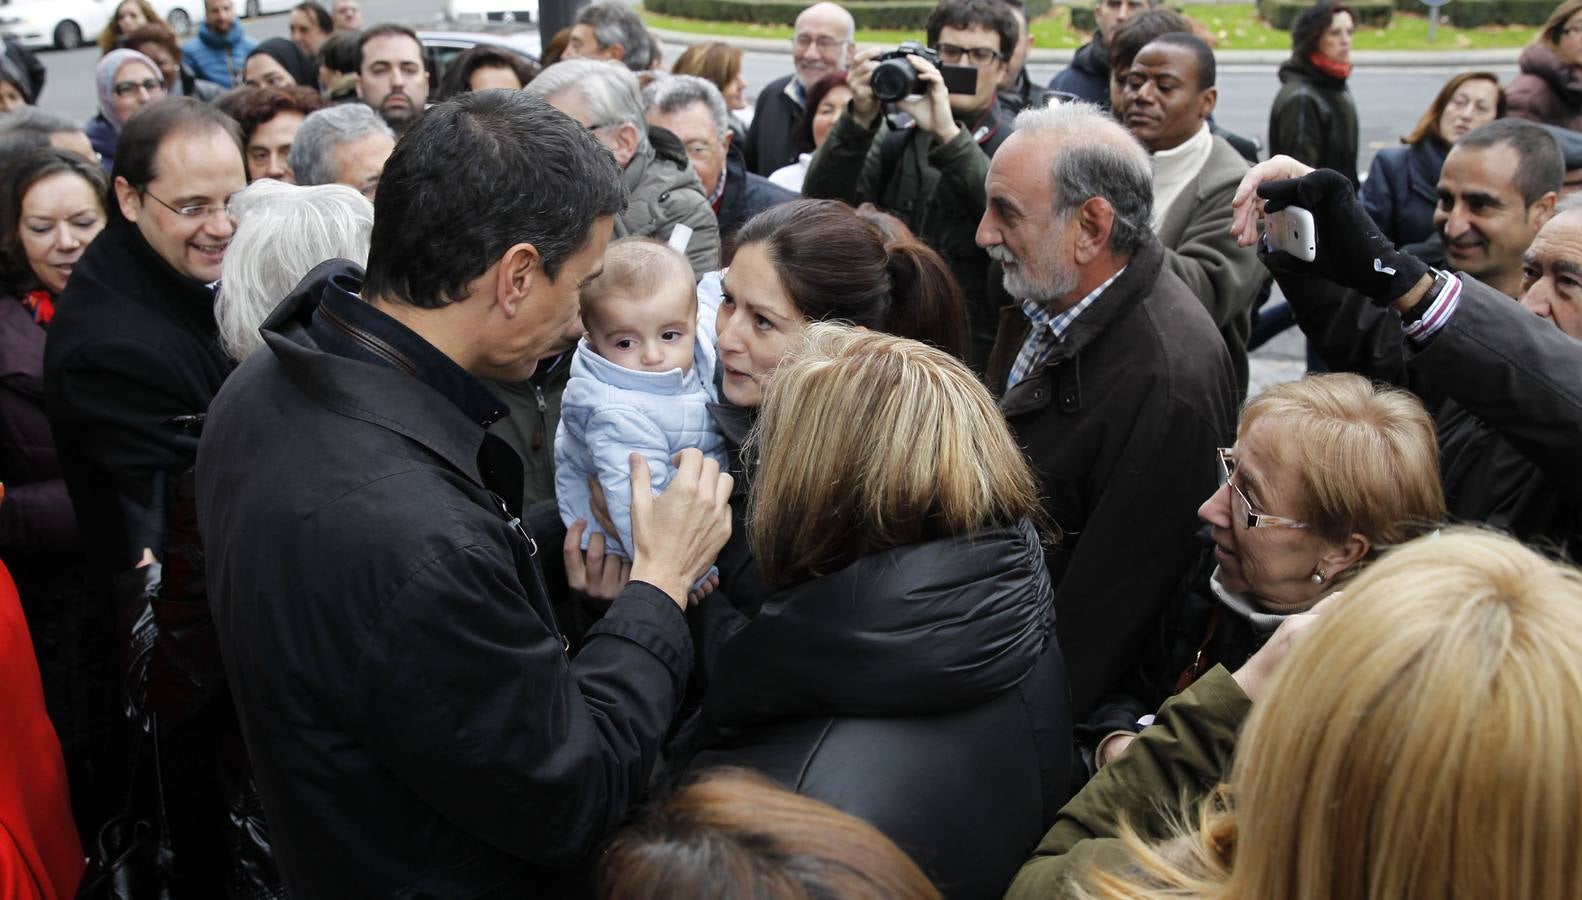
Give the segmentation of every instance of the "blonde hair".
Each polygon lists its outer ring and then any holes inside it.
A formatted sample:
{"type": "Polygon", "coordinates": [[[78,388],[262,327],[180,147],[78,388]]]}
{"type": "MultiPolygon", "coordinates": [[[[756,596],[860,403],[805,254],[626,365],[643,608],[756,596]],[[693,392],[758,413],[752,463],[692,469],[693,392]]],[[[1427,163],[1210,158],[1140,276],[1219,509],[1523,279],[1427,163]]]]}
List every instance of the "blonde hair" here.
{"type": "Polygon", "coordinates": [[[1275,385],[1246,403],[1238,427],[1238,440],[1256,424],[1266,420],[1279,426],[1268,432],[1277,456],[1295,471],[1303,490],[1291,515],[1307,523],[1322,539],[1340,541],[1357,532],[1371,540],[1370,556],[1440,525],[1446,515],[1434,423],[1419,400],[1409,392],[1375,383],[1353,373],[1327,373],[1275,385]]]}
{"type": "Polygon", "coordinates": [[[1091,889],[1097,897],[1245,898],[1249,900],[1442,900],[1449,897],[1557,898],[1582,896],[1581,810],[1582,709],[1582,574],[1494,533],[1463,529],[1420,539],[1387,554],[1364,571],[1285,660],[1245,726],[1231,775],[1230,808],[1204,808],[1198,831],[1173,844],[1186,858],[1127,837],[1143,875],[1093,872],[1091,889]]]}
{"type": "Polygon", "coordinates": [[[1548,45],[1552,49],[1558,50],[1561,38],[1560,33],[1569,19],[1578,12],[1582,10],[1582,0],[1566,0],[1556,7],[1546,21],[1539,33],[1538,40],[1548,45]]]}
{"type": "Polygon", "coordinates": [[[808,325],[803,346],[789,352],[771,380],[746,454],[758,460],[749,506],[749,534],[762,572],[771,584],[785,584],[838,570],[864,556],[889,548],[1011,524],[1040,513],[1034,476],[993,400],[967,366],[945,352],[914,340],[828,322],[808,325]]]}
{"type": "MultiPolygon", "coordinates": [[[[653,297],[664,291],[684,285],[690,291],[695,282],[690,264],[684,256],[660,241],[646,237],[625,237],[610,243],[606,250],[600,275],[581,288],[580,307],[584,324],[596,319],[599,303],[615,291],[622,291],[639,298],[653,297]]],[[[695,309],[696,297],[694,292],[693,301],[695,309]]]]}

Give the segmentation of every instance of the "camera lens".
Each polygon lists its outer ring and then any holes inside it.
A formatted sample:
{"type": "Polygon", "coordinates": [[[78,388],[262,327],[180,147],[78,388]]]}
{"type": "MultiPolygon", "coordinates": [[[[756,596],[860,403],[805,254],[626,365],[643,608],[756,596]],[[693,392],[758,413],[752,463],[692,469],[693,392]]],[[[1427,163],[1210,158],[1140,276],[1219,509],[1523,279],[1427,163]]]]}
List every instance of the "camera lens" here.
{"type": "Polygon", "coordinates": [[[879,101],[887,103],[899,101],[912,92],[916,72],[906,60],[903,58],[886,60],[876,67],[871,77],[871,86],[875,96],[879,101]]]}

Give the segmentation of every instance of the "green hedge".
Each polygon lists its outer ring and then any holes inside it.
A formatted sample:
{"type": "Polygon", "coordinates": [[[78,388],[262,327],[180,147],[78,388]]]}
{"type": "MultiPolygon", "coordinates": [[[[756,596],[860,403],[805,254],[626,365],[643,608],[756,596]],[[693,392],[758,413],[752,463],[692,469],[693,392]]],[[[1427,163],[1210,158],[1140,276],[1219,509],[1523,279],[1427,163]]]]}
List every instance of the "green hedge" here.
{"type": "MultiPolygon", "coordinates": [[[[644,8],[662,14],[708,21],[729,21],[771,25],[793,25],[798,14],[808,6],[808,0],[686,0],[644,0],[644,8]]],[[[855,0],[840,4],[854,16],[858,29],[890,29],[921,30],[936,4],[933,0],[890,0],[886,2],[871,0],[855,0]]],[[[1026,6],[1029,19],[1048,13],[1053,0],[1028,0],[1026,6]]]]}
{"type": "Polygon", "coordinates": [[[1555,8],[1555,0],[1453,0],[1442,9],[1442,17],[1455,27],[1466,28],[1492,24],[1537,26],[1543,24],[1555,8]]]}
{"type": "Polygon", "coordinates": [[[1090,5],[1075,5],[1070,8],[1070,17],[1071,27],[1076,30],[1086,32],[1094,32],[1097,27],[1094,7],[1090,5]]]}
{"type": "MultiPolygon", "coordinates": [[[[1289,31],[1296,18],[1306,9],[1312,6],[1312,2],[1291,2],[1287,0],[1260,0],[1257,4],[1260,15],[1275,29],[1289,31]]],[[[1394,0],[1364,0],[1364,2],[1347,2],[1354,12],[1357,24],[1378,27],[1388,27],[1395,9],[1394,0]]]]}

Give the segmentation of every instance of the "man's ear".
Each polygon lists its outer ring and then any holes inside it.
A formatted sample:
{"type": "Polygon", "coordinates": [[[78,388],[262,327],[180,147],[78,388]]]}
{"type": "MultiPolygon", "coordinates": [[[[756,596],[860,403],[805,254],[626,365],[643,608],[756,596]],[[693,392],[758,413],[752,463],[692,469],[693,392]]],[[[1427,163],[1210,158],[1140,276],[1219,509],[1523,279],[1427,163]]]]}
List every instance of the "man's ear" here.
{"type": "Polygon", "coordinates": [[[1074,217],[1074,223],[1078,230],[1073,247],[1076,264],[1086,265],[1107,251],[1115,217],[1113,207],[1103,198],[1091,197],[1078,208],[1074,217]]]}
{"type": "Polygon", "coordinates": [[[636,126],[628,122],[622,122],[613,129],[614,146],[611,148],[619,168],[624,170],[627,165],[636,154],[641,138],[636,126]]]}
{"type": "Polygon", "coordinates": [[[141,198],[139,192],[128,181],[124,176],[116,176],[114,183],[114,189],[117,201],[123,216],[130,222],[137,223],[141,212],[141,198]]]}
{"type": "Polygon", "coordinates": [[[1529,210],[1530,225],[1534,231],[1540,228],[1553,216],[1558,199],[1558,194],[1551,190],[1538,199],[1529,210]]]}
{"type": "Polygon", "coordinates": [[[727,128],[723,136],[721,143],[722,152],[728,152],[735,134],[735,129],[727,128]]]}
{"type": "Polygon", "coordinates": [[[494,291],[495,302],[504,317],[509,319],[528,310],[528,300],[536,279],[544,277],[541,265],[541,257],[535,246],[528,243],[519,243],[508,248],[502,256],[496,268],[494,291]]]}
{"type": "Polygon", "coordinates": [[[1217,105],[1217,87],[1210,87],[1204,91],[1200,97],[1200,118],[1206,120],[1211,117],[1217,105]]]}
{"type": "Polygon", "coordinates": [[[359,99],[363,99],[365,95],[359,72],[354,74],[353,83],[355,94],[359,99]]]}
{"type": "Polygon", "coordinates": [[[620,44],[612,44],[604,50],[605,58],[611,60],[624,61],[626,54],[624,46],[620,44]]]}

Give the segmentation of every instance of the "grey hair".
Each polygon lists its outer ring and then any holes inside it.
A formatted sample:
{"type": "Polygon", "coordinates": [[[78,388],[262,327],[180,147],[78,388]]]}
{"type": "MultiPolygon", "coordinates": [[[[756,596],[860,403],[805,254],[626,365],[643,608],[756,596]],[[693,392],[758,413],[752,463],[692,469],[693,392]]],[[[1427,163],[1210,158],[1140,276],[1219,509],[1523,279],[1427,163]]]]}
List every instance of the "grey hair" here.
{"type": "Polygon", "coordinates": [[[31,132],[47,137],[52,134],[83,131],[81,126],[62,116],[31,106],[26,106],[18,110],[0,115],[0,133],[31,132]]]}
{"type": "Polygon", "coordinates": [[[1015,130],[1043,143],[1060,147],[1050,171],[1055,216],[1066,217],[1090,198],[1100,197],[1112,207],[1114,214],[1109,240],[1111,250],[1129,255],[1144,246],[1150,235],[1153,200],[1152,166],[1150,156],[1131,134],[1095,105],[1084,102],[1056,102],[1042,108],[1025,110],[1016,117],[1015,130]]]}
{"type": "Polygon", "coordinates": [[[636,128],[642,147],[647,145],[647,126],[641,91],[637,78],[630,70],[613,61],[582,59],[561,60],[547,68],[522,89],[547,100],[574,88],[581,97],[593,125],[631,124],[636,128]]]}
{"type": "Polygon", "coordinates": [[[306,186],[336,183],[338,175],[333,162],[333,152],[340,144],[360,139],[370,134],[381,133],[395,140],[394,132],[372,108],[360,103],[345,103],[315,111],[306,116],[294,137],[288,157],[288,165],[300,185],[306,186]]]}
{"type": "Polygon", "coordinates": [[[576,19],[576,23],[589,25],[601,50],[619,44],[623,49],[623,62],[630,71],[641,71],[646,70],[653,56],[651,43],[653,39],[638,16],[624,0],[607,0],[584,7],[576,19]]]}
{"type": "Polygon", "coordinates": [[[238,363],[263,343],[258,330],[266,318],[312,268],[329,259],[345,258],[366,265],[373,219],[373,205],[354,188],[337,184],[302,187],[262,178],[231,198],[230,209],[238,224],[222,261],[222,277],[214,306],[222,349],[238,363]]]}
{"type": "Polygon", "coordinates": [[[682,74],[656,78],[643,91],[643,98],[647,111],[668,115],[683,111],[696,103],[703,103],[708,110],[718,137],[723,138],[730,129],[729,113],[719,89],[711,82],[700,77],[682,74]]]}

